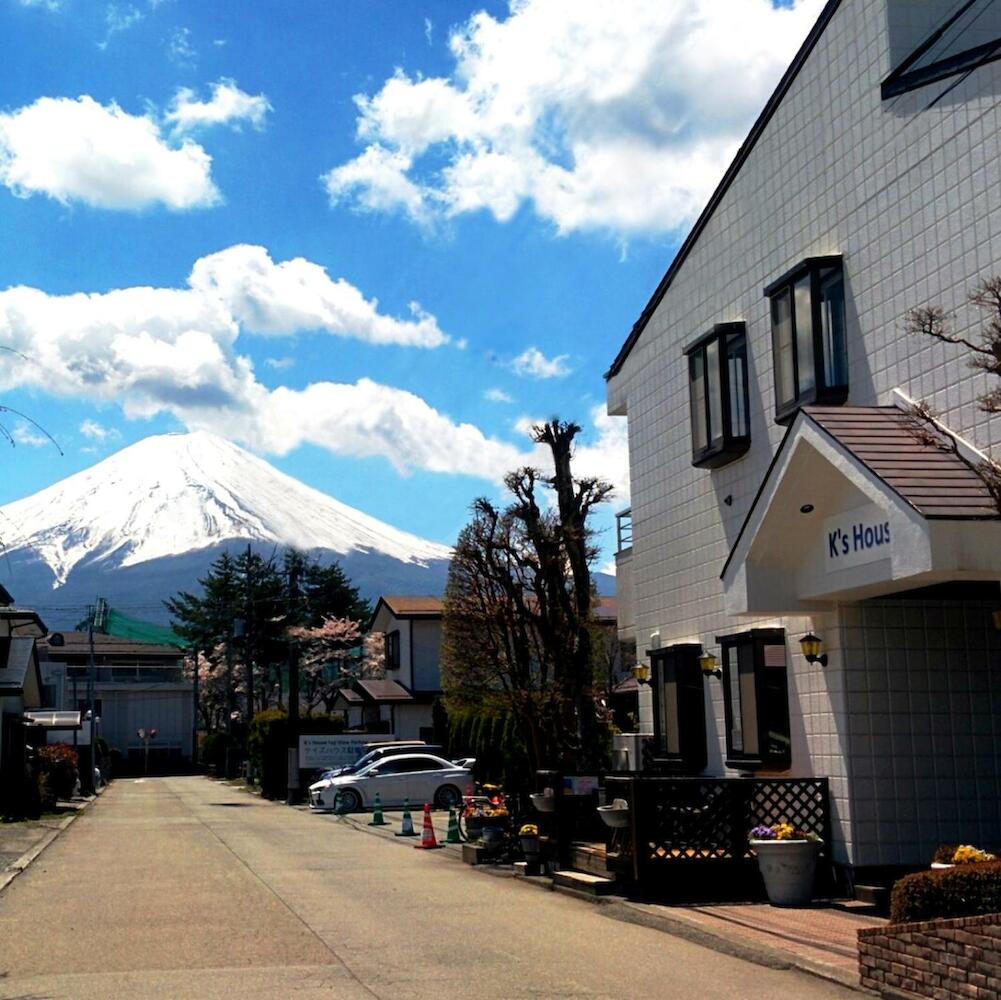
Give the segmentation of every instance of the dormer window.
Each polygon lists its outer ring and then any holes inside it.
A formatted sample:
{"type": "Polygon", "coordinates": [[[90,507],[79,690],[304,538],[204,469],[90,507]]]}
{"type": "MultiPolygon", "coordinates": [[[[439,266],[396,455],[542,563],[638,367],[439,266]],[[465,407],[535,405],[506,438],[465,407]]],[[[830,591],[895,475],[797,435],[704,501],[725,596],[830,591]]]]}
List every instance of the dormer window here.
{"type": "Polygon", "coordinates": [[[848,374],[843,275],[841,256],[810,258],[765,288],[764,293],[771,301],[771,314],[777,423],[789,423],[801,406],[811,403],[842,404],[848,397],[848,374]]]}
{"type": "Polygon", "coordinates": [[[746,334],[744,323],[728,323],[715,325],[712,330],[685,350],[688,358],[692,441],[692,464],[698,467],[714,468],[728,463],[746,452],[750,445],[746,334]]]}

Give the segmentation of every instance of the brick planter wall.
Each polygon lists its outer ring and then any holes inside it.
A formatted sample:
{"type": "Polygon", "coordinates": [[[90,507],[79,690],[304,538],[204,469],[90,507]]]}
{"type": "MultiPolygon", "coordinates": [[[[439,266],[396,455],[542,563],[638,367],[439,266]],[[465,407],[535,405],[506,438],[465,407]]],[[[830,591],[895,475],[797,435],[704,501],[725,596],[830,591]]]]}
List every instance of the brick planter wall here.
{"type": "Polygon", "coordinates": [[[953,1000],[957,998],[975,998],[979,1000],[1001,1000],[1001,914],[910,923],[863,929],[857,932],[861,985],[878,992],[885,987],[906,991],[931,1000],[953,1000]]]}

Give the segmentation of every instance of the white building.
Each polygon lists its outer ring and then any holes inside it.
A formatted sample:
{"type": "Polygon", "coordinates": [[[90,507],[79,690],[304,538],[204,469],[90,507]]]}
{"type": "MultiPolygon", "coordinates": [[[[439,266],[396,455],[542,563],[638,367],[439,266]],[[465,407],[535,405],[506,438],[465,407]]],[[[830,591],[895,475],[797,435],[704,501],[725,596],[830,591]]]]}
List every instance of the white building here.
{"type": "Polygon", "coordinates": [[[929,400],[970,458],[1001,445],[1001,419],[986,417],[975,404],[989,383],[967,365],[968,352],[903,330],[909,308],[937,304],[951,314],[954,331],[976,341],[985,318],[966,303],[976,282],[1001,273],[1001,62],[1001,4],[944,0],[830,0],[607,372],[608,412],[628,417],[633,543],[619,554],[620,622],[631,623],[640,656],[652,659],[660,766],[683,774],[829,776],[834,859],[855,879],[886,876],[894,866],[925,865],[940,842],[1001,842],[1001,637],[991,616],[1001,605],[1001,521],[982,484],[961,459],[919,442],[901,415],[906,398],[929,400]],[[827,663],[806,662],[799,639],[810,632],[821,638],[827,663]],[[717,656],[723,677],[707,675],[703,652],[717,656]]]}
{"type": "MultiPolygon", "coordinates": [[[[93,667],[95,714],[99,720],[95,733],[121,754],[124,769],[144,769],[147,749],[150,770],[174,767],[191,761],[193,730],[193,685],[182,676],[183,652],[176,647],[93,633],[93,667]],[[138,734],[154,729],[158,732],[148,744],[138,734]]],[[[61,632],[62,644],[57,646],[43,640],[39,645],[46,703],[54,708],[84,712],[88,710],[88,684],[91,673],[89,633],[82,631],[61,632]]]]}

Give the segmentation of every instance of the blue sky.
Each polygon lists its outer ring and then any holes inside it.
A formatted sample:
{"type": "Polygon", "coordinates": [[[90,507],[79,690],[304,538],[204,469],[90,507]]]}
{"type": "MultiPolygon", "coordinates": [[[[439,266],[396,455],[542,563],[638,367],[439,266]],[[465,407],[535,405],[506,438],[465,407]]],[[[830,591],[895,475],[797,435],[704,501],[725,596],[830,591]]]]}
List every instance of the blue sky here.
{"type": "MultiPolygon", "coordinates": [[[[583,425],[578,468],[613,478],[619,491],[602,522],[628,503],[624,425],[603,415],[604,373],[691,223],[818,12],[821,0],[775,5],[767,0],[630,0],[621,4],[403,2],[202,3],[168,0],[105,4],[80,0],[0,0],[0,47],[5,72],[0,118],[0,344],[20,353],[0,352],[0,402],[39,421],[64,449],[62,457],[28,424],[6,415],[18,445],[3,453],[0,504],[28,495],[149,434],[207,427],[255,451],[283,470],[378,518],[437,541],[452,543],[476,494],[498,496],[501,473],[533,457],[525,423],[555,414],[583,425]]],[[[607,529],[602,564],[615,547],[607,529]]]]}

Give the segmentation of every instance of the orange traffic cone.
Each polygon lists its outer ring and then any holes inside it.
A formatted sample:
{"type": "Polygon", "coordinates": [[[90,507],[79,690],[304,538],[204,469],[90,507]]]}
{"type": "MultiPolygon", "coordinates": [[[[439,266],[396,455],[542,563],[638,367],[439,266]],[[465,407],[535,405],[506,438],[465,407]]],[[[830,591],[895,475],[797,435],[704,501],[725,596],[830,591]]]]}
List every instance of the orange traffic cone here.
{"type": "Polygon", "coordinates": [[[415,849],[436,849],[442,846],[437,843],[431,817],[431,807],[428,802],[424,806],[423,828],[420,844],[413,845],[415,849]]]}

